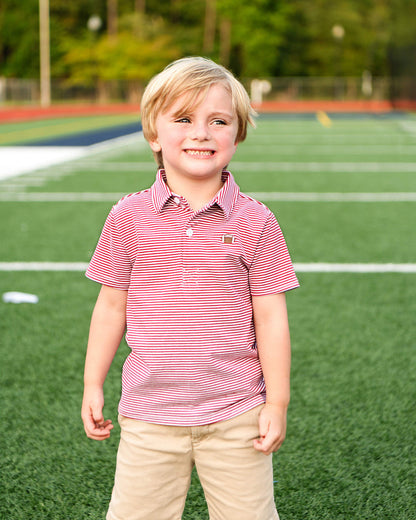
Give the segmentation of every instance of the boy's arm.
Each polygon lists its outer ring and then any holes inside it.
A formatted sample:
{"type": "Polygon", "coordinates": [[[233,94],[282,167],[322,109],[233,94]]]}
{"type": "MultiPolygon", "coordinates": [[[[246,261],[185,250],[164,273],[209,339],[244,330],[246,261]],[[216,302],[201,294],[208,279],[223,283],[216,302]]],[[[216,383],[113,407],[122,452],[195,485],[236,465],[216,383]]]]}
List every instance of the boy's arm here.
{"type": "Polygon", "coordinates": [[[108,371],[125,331],[126,323],[126,313],[127,291],[119,290],[103,285],[99,294],[92,316],[86,358],[84,376],[84,393],[81,414],[87,436],[92,439],[101,440],[108,438],[113,427],[111,420],[104,420],[102,410],[104,405],[103,386],[108,371]]]}
{"type": "Polygon", "coordinates": [[[290,364],[291,360],[289,326],[287,314],[285,293],[252,297],[253,311],[257,345],[266,387],[266,403],[261,413],[259,421],[259,439],[254,440],[254,447],[259,451],[268,454],[278,450],[283,442],[286,434],[286,416],[290,398],[290,364]]]}

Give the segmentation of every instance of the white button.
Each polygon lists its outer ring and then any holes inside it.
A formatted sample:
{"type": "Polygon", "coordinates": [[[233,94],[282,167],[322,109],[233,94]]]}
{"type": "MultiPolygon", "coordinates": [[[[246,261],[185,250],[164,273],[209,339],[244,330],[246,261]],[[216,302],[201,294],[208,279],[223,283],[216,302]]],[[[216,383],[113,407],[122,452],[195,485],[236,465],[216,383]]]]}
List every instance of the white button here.
{"type": "Polygon", "coordinates": [[[174,199],[173,199],[175,204],[179,205],[180,203],[180,199],[178,197],[174,197],[174,199]]]}
{"type": "Polygon", "coordinates": [[[186,235],[189,237],[192,237],[193,236],[193,232],[192,228],[188,228],[186,231],[186,235]]]}

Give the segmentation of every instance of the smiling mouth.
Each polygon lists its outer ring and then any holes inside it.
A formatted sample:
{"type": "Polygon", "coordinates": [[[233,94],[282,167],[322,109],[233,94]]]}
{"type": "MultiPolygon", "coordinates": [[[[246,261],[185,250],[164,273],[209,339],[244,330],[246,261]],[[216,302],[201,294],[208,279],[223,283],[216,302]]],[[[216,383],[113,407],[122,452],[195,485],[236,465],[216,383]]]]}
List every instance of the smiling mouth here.
{"type": "Polygon", "coordinates": [[[215,152],[211,150],[204,150],[190,149],[186,149],[185,152],[189,155],[195,156],[198,157],[208,157],[214,155],[215,152]]]}

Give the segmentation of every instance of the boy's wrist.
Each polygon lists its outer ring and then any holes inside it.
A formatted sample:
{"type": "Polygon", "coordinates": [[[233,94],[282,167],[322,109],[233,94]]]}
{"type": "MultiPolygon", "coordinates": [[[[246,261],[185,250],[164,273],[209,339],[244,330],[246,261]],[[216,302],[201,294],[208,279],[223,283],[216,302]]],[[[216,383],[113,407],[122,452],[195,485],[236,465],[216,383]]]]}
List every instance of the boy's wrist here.
{"type": "Polygon", "coordinates": [[[102,383],[95,381],[84,380],[84,389],[102,389],[103,387],[103,383],[102,383]]]}
{"type": "Polygon", "coordinates": [[[266,399],[266,401],[265,403],[267,406],[275,408],[275,409],[283,412],[287,411],[289,405],[289,401],[275,401],[266,399]]]}

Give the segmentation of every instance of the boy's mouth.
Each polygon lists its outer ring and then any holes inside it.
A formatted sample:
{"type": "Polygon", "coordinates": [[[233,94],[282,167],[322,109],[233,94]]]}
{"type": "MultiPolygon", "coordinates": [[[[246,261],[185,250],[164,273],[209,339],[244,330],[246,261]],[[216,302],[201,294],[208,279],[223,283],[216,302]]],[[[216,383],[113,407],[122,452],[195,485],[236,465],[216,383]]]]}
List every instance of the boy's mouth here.
{"type": "Polygon", "coordinates": [[[203,157],[207,157],[211,156],[215,153],[213,150],[209,150],[189,149],[185,149],[185,152],[189,155],[203,157]]]}

